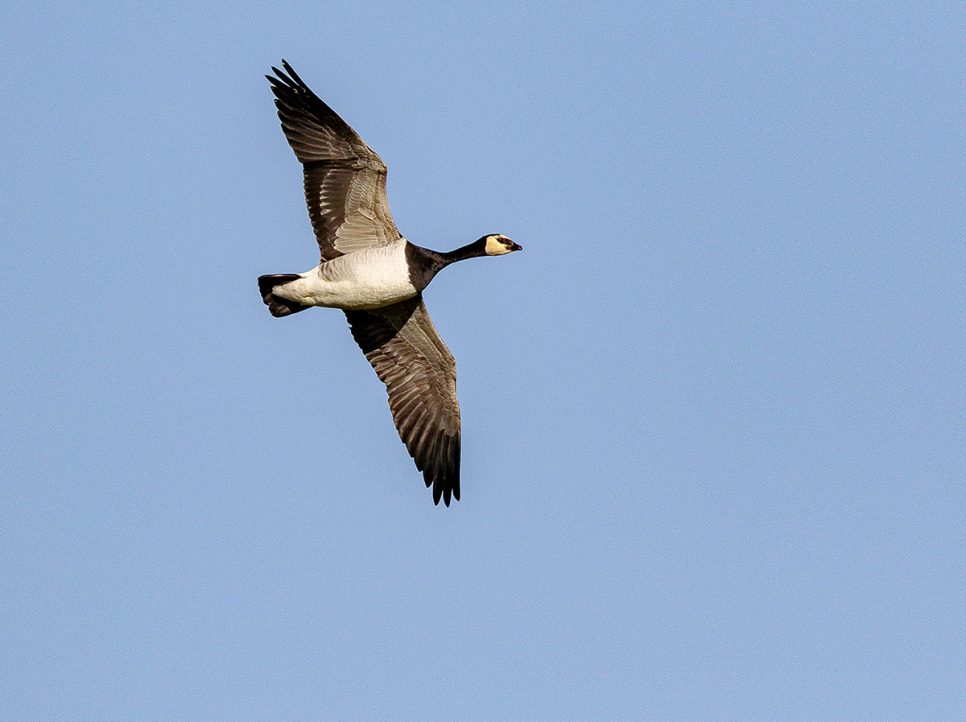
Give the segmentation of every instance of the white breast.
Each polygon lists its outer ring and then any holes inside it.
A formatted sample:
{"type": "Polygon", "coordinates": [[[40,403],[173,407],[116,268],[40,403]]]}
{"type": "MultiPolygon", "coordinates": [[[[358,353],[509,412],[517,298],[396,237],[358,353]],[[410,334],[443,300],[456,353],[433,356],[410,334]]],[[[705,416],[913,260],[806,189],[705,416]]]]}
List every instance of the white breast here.
{"type": "Polygon", "coordinates": [[[337,257],[301,275],[300,279],[276,288],[275,295],[306,305],[313,305],[346,309],[368,309],[382,307],[415,296],[417,291],[410,281],[405,251],[406,239],[401,239],[388,247],[371,248],[337,257]]]}

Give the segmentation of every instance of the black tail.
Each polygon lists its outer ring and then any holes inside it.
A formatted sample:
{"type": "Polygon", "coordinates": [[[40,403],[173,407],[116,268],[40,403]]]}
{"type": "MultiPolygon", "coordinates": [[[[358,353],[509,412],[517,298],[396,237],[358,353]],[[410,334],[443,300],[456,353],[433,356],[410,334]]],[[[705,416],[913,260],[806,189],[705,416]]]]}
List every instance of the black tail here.
{"type": "Polygon", "coordinates": [[[258,278],[259,289],[265,304],[269,306],[269,309],[273,316],[280,317],[290,315],[304,310],[310,307],[273,295],[272,291],[276,287],[300,278],[299,274],[276,274],[274,275],[263,275],[258,278]]]}

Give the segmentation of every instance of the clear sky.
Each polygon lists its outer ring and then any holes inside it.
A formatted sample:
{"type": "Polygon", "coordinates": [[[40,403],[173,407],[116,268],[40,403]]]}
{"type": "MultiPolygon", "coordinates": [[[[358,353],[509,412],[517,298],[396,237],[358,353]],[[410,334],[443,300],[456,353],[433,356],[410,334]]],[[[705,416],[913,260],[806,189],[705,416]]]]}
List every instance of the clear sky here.
{"type": "Polygon", "coordinates": [[[960,2],[295,3],[7,2],[0,31],[0,239],[4,310],[0,317],[0,720],[762,720],[966,720],[966,5],[960,2]],[[462,502],[436,507],[393,428],[383,387],[351,338],[343,313],[322,309],[275,320],[257,294],[258,274],[306,271],[319,261],[302,196],[300,167],[281,133],[265,73],[284,58],[389,164],[389,199],[398,228],[416,244],[447,251],[493,231],[509,234],[525,251],[447,268],[424,294],[435,323],[457,360],[463,425],[462,502]]]}

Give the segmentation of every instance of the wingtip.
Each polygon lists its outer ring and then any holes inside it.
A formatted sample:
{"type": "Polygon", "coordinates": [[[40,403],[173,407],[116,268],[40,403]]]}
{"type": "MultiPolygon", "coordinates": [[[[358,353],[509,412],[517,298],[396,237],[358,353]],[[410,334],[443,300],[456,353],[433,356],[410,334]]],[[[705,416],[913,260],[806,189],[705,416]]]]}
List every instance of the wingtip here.
{"type": "Polygon", "coordinates": [[[441,499],[445,506],[449,507],[453,499],[460,501],[460,494],[458,485],[449,485],[441,481],[433,481],[433,493],[434,505],[438,506],[441,499]]]}
{"type": "Polygon", "coordinates": [[[283,59],[282,62],[283,71],[273,65],[271,69],[275,76],[268,75],[264,76],[275,86],[283,85],[291,87],[300,85],[301,82],[289,63],[283,59]]]}
{"type": "Polygon", "coordinates": [[[287,85],[293,88],[300,88],[304,90],[308,90],[308,88],[286,59],[282,59],[282,65],[284,72],[280,71],[273,66],[272,69],[287,85]]]}

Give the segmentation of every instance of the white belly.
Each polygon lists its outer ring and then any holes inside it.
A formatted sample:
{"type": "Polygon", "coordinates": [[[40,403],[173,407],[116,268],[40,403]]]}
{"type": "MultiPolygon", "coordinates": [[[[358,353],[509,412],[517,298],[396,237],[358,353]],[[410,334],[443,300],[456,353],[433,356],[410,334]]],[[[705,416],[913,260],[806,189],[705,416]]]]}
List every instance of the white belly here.
{"type": "Polygon", "coordinates": [[[346,309],[367,309],[383,307],[415,296],[417,291],[410,281],[405,252],[406,241],[402,239],[391,246],[364,250],[337,257],[301,275],[301,278],[276,288],[273,292],[277,296],[303,304],[346,309]]]}

